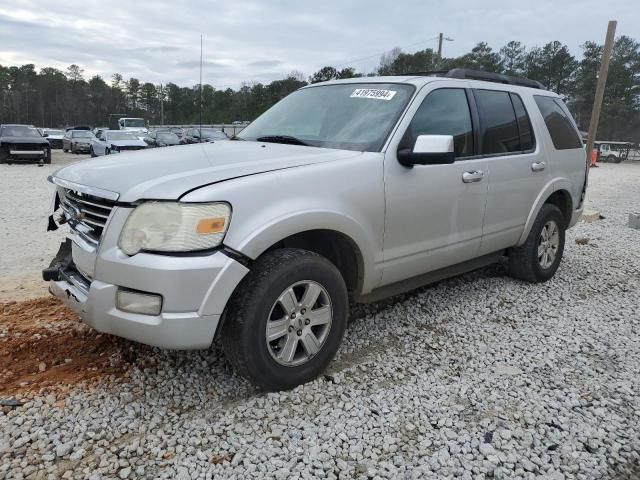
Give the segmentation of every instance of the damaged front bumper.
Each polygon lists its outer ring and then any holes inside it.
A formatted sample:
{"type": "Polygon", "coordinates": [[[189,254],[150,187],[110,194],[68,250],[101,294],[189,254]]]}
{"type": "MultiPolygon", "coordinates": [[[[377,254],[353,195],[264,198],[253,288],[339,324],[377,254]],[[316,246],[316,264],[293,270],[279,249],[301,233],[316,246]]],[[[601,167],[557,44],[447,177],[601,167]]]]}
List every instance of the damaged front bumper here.
{"type": "Polygon", "coordinates": [[[146,344],[170,349],[192,349],[207,348],[211,345],[227,302],[238,284],[248,271],[246,267],[220,250],[203,256],[173,256],[142,253],[131,256],[124,254],[117,246],[118,235],[129,213],[129,208],[115,208],[108,222],[114,227],[107,228],[98,246],[94,247],[83,242],[73,229],[49,267],[43,270],[43,279],[49,282],[49,291],[80,316],[83,321],[97,330],[146,344]],[[134,313],[118,305],[118,292],[161,297],[161,308],[158,314],[134,313]]]}

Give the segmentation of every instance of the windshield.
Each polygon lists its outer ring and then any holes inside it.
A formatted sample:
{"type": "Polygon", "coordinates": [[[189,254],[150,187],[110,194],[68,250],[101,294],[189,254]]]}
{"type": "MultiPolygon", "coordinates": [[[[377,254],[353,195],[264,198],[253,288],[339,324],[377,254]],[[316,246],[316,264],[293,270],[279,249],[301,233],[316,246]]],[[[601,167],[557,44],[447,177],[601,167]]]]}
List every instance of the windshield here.
{"type": "Polygon", "coordinates": [[[33,127],[26,126],[20,125],[15,126],[8,126],[2,127],[2,132],[1,132],[3,136],[13,136],[36,137],[41,137],[41,135],[37,129],[33,127]]]}
{"type": "Polygon", "coordinates": [[[61,130],[44,130],[44,133],[50,136],[53,135],[64,135],[64,132],[61,130]]]}
{"type": "Polygon", "coordinates": [[[89,138],[93,137],[93,135],[90,131],[86,131],[82,130],[84,131],[73,131],[72,134],[73,138],[89,138]]]}
{"type": "Polygon", "coordinates": [[[139,140],[139,138],[135,135],[131,133],[125,132],[108,132],[110,133],[106,133],[106,137],[110,140],[139,140]]]}
{"type": "Polygon", "coordinates": [[[311,146],[362,151],[380,151],[392,127],[399,117],[414,92],[413,85],[385,83],[346,83],[307,88],[296,91],[275,105],[243,130],[237,137],[246,140],[256,140],[263,137],[292,137],[311,146]]]}
{"type": "Polygon", "coordinates": [[[125,119],[124,122],[124,126],[127,127],[143,128],[145,127],[145,123],[143,119],[125,119]]]}

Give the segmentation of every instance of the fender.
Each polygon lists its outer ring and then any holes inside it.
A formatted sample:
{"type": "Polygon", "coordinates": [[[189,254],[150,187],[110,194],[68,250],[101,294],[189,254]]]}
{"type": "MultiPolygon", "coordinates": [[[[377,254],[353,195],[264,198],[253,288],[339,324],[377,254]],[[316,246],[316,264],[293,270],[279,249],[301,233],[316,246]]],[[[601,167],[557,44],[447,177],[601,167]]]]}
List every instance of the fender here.
{"type": "MultiPolygon", "coordinates": [[[[530,211],[526,221],[524,230],[517,244],[518,247],[525,242],[542,207],[546,201],[555,191],[566,190],[570,195],[573,204],[574,200],[571,194],[572,183],[566,178],[561,177],[551,179],[542,189],[538,195],[531,210],[530,211]]],[[[575,223],[572,216],[572,221],[571,226],[575,223]]]]}
{"type": "Polygon", "coordinates": [[[224,243],[228,246],[252,259],[256,259],[270,247],[280,241],[290,236],[310,230],[331,230],[342,234],[351,239],[360,251],[363,270],[362,293],[367,293],[377,286],[381,279],[381,275],[376,266],[374,251],[368,240],[371,234],[367,234],[362,226],[354,219],[344,213],[328,210],[301,210],[285,214],[249,228],[245,229],[246,235],[242,234],[228,236],[224,243]]]}

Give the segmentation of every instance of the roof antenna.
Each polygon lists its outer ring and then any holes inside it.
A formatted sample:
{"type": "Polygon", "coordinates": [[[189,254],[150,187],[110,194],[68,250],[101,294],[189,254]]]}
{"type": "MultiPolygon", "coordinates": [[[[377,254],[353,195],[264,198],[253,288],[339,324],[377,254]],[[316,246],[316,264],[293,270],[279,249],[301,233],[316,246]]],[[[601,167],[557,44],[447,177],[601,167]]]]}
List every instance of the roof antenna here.
{"type": "Polygon", "coordinates": [[[203,36],[201,33],[201,38],[200,61],[200,70],[199,91],[200,101],[199,118],[199,122],[200,126],[199,131],[199,142],[202,143],[202,110],[203,106],[202,93],[202,70],[203,40],[203,36]]]}

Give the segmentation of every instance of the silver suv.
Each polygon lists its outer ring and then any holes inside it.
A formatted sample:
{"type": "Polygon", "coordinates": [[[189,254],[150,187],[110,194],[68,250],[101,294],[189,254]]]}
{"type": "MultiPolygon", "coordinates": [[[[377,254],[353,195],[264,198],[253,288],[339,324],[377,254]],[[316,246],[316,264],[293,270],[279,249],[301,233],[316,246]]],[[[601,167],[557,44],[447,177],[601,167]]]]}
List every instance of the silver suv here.
{"type": "Polygon", "coordinates": [[[315,378],[334,357],[346,328],[350,299],[369,302],[506,259],[513,277],[529,282],[544,282],[554,275],[563,254],[565,230],[575,224],[581,213],[586,186],[587,160],[576,125],[561,99],[534,81],[465,70],[453,70],[446,73],[353,79],[310,85],[287,96],[229,141],[129,153],[67,166],[49,178],[57,187],[48,228],[62,221],[70,225],[70,236],[43,275],[50,283],[50,291],[97,330],[155,346],[178,349],[208,348],[217,334],[221,339],[225,353],[238,372],[266,390],[288,389],[315,378]]]}

